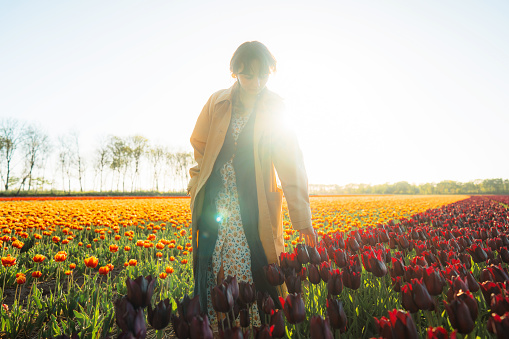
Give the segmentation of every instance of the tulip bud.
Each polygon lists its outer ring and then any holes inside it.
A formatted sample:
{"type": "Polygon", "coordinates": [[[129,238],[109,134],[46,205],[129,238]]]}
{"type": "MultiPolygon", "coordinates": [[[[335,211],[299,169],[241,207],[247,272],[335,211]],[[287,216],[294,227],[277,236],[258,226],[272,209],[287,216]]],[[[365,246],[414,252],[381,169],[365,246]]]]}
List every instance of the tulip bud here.
{"type": "Polygon", "coordinates": [[[268,281],[272,286],[278,286],[284,283],[284,275],[282,270],[281,269],[277,264],[274,263],[267,266],[264,266],[264,270],[268,281]]]}
{"type": "Polygon", "coordinates": [[[304,321],[306,316],[304,303],[302,299],[300,294],[288,294],[285,300],[280,296],[280,301],[283,307],[283,311],[286,317],[288,322],[292,324],[296,324],[304,321]]]}
{"type": "Polygon", "coordinates": [[[151,302],[152,297],[154,290],[156,281],[150,275],[146,277],[140,276],[134,280],[127,278],[126,284],[127,288],[127,297],[134,307],[135,308],[144,308],[148,306],[151,302]]]}
{"type": "Polygon", "coordinates": [[[332,328],[336,330],[339,329],[341,333],[346,332],[347,320],[346,314],[343,307],[341,300],[335,299],[327,298],[327,302],[326,304],[327,310],[327,314],[332,328]]]}
{"type": "Polygon", "coordinates": [[[198,315],[191,320],[190,327],[190,339],[213,339],[213,333],[212,328],[209,323],[207,315],[202,316],[198,315]]]}
{"type": "Polygon", "coordinates": [[[328,319],[324,320],[320,315],[315,315],[310,318],[310,338],[313,339],[333,339],[333,335],[330,329],[328,319]]]}
{"type": "Polygon", "coordinates": [[[285,323],[283,317],[283,311],[275,309],[272,313],[271,317],[270,322],[271,333],[273,338],[282,338],[286,336],[285,323]]]}
{"type": "Polygon", "coordinates": [[[334,269],[336,270],[332,270],[331,275],[327,283],[327,287],[328,291],[331,295],[339,295],[342,291],[343,289],[342,274],[339,269],[334,269]]]}
{"type": "Polygon", "coordinates": [[[161,300],[156,306],[154,310],[149,303],[148,310],[148,321],[151,326],[156,330],[160,330],[166,327],[169,323],[172,310],[172,306],[169,299],[161,300]]]}

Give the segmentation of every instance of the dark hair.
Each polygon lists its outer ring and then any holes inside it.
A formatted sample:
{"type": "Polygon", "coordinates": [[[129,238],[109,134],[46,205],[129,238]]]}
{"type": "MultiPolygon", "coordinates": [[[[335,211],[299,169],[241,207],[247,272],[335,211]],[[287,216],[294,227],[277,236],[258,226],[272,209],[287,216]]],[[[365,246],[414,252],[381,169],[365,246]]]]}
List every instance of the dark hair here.
{"type": "Polygon", "coordinates": [[[246,68],[250,66],[253,60],[258,60],[260,63],[260,71],[266,74],[276,72],[276,60],[274,57],[264,44],[257,41],[249,41],[240,45],[234,53],[230,62],[230,70],[234,78],[243,64],[246,68]]]}

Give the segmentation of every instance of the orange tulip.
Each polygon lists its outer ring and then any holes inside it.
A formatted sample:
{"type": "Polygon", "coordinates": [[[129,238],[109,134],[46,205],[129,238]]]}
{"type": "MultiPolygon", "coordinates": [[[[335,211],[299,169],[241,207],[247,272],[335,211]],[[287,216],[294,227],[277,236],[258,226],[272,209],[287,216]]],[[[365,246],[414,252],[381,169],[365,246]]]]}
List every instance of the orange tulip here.
{"type": "Polygon", "coordinates": [[[137,260],[135,259],[130,259],[129,261],[129,265],[132,266],[136,266],[137,264],[137,260]]]}
{"type": "Polygon", "coordinates": [[[165,248],[165,245],[162,243],[160,242],[156,244],[156,248],[159,250],[161,250],[165,248]]]}
{"type": "Polygon", "coordinates": [[[131,249],[129,246],[125,246],[124,249],[124,251],[130,251],[131,249]]]}
{"type": "Polygon", "coordinates": [[[24,245],[24,243],[18,240],[17,240],[13,242],[12,243],[12,247],[14,247],[18,249],[21,249],[24,245]]]}
{"type": "Polygon", "coordinates": [[[69,275],[68,276],[72,274],[72,271],[68,270],[66,272],[65,270],[65,275],[69,275]]]}
{"type": "Polygon", "coordinates": [[[32,277],[36,279],[41,277],[42,276],[42,272],[38,271],[34,271],[33,273],[32,271],[32,277]]]}
{"type": "Polygon", "coordinates": [[[98,259],[96,257],[92,256],[91,257],[84,259],[85,265],[90,268],[95,268],[98,264],[98,259]]]}
{"type": "Polygon", "coordinates": [[[171,274],[175,271],[174,270],[171,266],[167,266],[165,270],[166,273],[171,274]]]}
{"type": "Polygon", "coordinates": [[[106,265],[109,269],[109,271],[113,271],[114,267],[115,266],[110,263],[106,265]]]}
{"type": "Polygon", "coordinates": [[[91,244],[87,244],[86,246],[87,250],[89,248],[91,248],[91,244]]]}
{"type": "Polygon", "coordinates": [[[166,279],[167,275],[165,272],[163,272],[159,274],[159,278],[162,279],[166,279]]]}
{"type": "Polygon", "coordinates": [[[26,282],[26,278],[25,274],[21,273],[17,273],[16,276],[16,280],[17,284],[21,284],[20,285],[25,283],[26,282]]]}
{"type": "Polygon", "coordinates": [[[33,259],[34,262],[39,263],[43,262],[46,258],[45,256],[38,254],[34,256],[33,259]]]}
{"type": "Polygon", "coordinates": [[[159,259],[160,258],[164,255],[160,252],[157,252],[156,255],[159,259]]]}
{"type": "Polygon", "coordinates": [[[125,262],[124,265],[124,267],[128,267],[129,266],[129,262],[125,262]]]}
{"type": "Polygon", "coordinates": [[[109,247],[109,251],[113,253],[117,252],[118,250],[118,246],[113,244],[114,245],[110,245],[109,247]]]}
{"type": "Polygon", "coordinates": [[[187,264],[188,262],[188,260],[186,259],[184,259],[180,262],[183,264],[187,264]]]}
{"type": "Polygon", "coordinates": [[[169,260],[171,261],[175,261],[175,258],[172,256],[171,255],[169,260]]]}
{"type": "Polygon", "coordinates": [[[73,270],[76,268],[76,264],[72,263],[69,265],[69,267],[72,271],[73,270]]]}
{"type": "Polygon", "coordinates": [[[60,241],[60,237],[56,236],[55,235],[52,239],[53,242],[55,243],[59,243],[60,241]]]}
{"type": "Polygon", "coordinates": [[[99,270],[99,274],[103,275],[107,275],[109,272],[110,271],[108,266],[102,266],[104,267],[100,267],[99,270]]]}
{"type": "Polygon", "coordinates": [[[66,260],[67,254],[65,251],[60,251],[55,255],[54,260],[57,262],[62,262],[66,260]]]}

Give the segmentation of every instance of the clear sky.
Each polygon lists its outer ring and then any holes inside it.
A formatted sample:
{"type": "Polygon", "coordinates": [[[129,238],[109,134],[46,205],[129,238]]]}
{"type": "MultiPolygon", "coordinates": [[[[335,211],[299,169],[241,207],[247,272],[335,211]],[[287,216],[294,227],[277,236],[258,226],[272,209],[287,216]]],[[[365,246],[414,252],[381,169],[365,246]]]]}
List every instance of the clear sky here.
{"type": "Polygon", "coordinates": [[[83,149],[91,153],[100,138],[110,135],[124,136],[141,134],[154,143],[169,145],[176,149],[191,150],[189,138],[198,114],[212,92],[229,86],[234,82],[229,73],[229,61],[236,48],[245,41],[258,40],[266,44],[278,61],[278,72],[269,80],[268,87],[285,98],[290,123],[297,132],[311,184],[380,183],[402,181],[416,183],[509,177],[509,2],[503,1],[378,1],[299,0],[283,1],[194,1],[190,0],[138,1],[24,1],[0,0],[0,118],[9,117],[39,124],[55,141],[59,135],[79,130],[83,149]]]}

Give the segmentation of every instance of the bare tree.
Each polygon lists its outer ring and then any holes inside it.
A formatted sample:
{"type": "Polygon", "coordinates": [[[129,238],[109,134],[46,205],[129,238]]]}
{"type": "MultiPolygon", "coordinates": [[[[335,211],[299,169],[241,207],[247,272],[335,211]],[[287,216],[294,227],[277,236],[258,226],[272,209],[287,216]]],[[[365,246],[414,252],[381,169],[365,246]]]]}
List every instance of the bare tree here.
{"type": "Polygon", "coordinates": [[[111,156],[109,150],[108,145],[105,139],[102,139],[99,146],[96,150],[95,153],[95,164],[94,169],[95,167],[96,172],[99,172],[100,179],[100,183],[99,187],[101,192],[102,192],[104,180],[103,179],[104,172],[108,164],[110,164],[111,160],[111,156]]]}
{"type": "Polygon", "coordinates": [[[79,137],[79,133],[75,131],[71,133],[71,138],[72,138],[74,142],[75,164],[77,167],[79,184],[80,186],[80,191],[83,192],[83,176],[85,168],[85,165],[83,157],[81,155],[80,150],[79,137]]]}
{"type": "Polygon", "coordinates": [[[188,171],[190,166],[193,162],[193,157],[191,152],[178,152],[175,154],[176,166],[176,175],[181,181],[182,186],[180,187],[185,190],[186,184],[189,180],[189,175],[188,171]]]}
{"type": "Polygon", "coordinates": [[[118,181],[120,178],[121,173],[122,175],[122,189],[125,193],[125,179],[127,172],[130,167],[132,154],[132,150],[129,146],[126,141],[121,138],[116,136],[112,136],[109,141],[108,148],[111,155],[111,159],[110,168],[114,171],[118,171],[117,188],[118,191],[118,181]]]}
{"type": "Polygon", "coordinates": [[[165,150],[163,146],[155,146],[151,148],[150,148],[148,152],[148,157],[153,169],[153,186],[152,190],[159,191],[159,176],[161,168],[160,168],[164,159],[165,155],[165,150]]]}
{"type": "Polygon", "coordinates": [[[73,144],[72,140],[68,137],[64,136],[59,136],[59,153],[58,157],[59,165],[61,171],[62,177],[63,189],[65,192],[65,182],[66,176],[68,183],[68,191],[70,195],[71,189],[71,185],[72,169],[75,163],[75,156],[73,148],[73,144]]]}
{"type": "Polygon", "coordinates": [[[4,183],[4,187],[6,191],[9,189],[9,184],[11,179],[12,163],[13,157],[16,149],[19,145],[22,135],[23,125],[16,120],[11,118],[1,120],[0,125],[0,175],[4,183]]]}
{"type": "Polygon", "coordinates": [[[22,148],[25,154],[25,164],[23,176],[20,186],[17,193],[18,195],[20,191],[25,185],[28,179],[28,190],[30,190],[32,186],[32,178],[34,169],[41,159],[42,155],[48,151],[50,146],[48,136],[37,127],[35,125],[31,125],[24,129],[23,136],[21,143],[22,148]]]}
{"type": "Polygon", "coordinates": [[[148,139],[140,135],[136,135],[129,138],[128,142],[130,146],[132,154],[132,158],[134,161],[134,167],[135,167],[131,182],[131,191],[137,189],[137,181],[139,178],[139,170],[140,162],[142,157],[146,152],[148,145],[148,139]]]}

